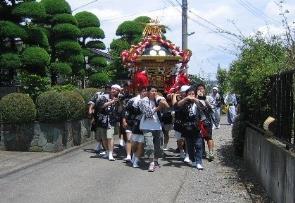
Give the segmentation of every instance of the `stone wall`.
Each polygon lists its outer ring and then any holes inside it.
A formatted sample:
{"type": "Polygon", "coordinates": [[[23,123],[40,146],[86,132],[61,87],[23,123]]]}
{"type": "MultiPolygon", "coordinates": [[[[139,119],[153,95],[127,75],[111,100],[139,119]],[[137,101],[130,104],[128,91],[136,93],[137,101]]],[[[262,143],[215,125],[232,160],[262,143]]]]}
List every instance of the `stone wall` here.
{"type": "Polygon", "coordinates": [[[249,168],[256,176],[260,181],[266,190],[268,194],[274,201],[279,203],[284,202],[288,203],[295,202],[295,154],[285,149],[285,146],[281,143],[274,139],[265,135],[263,131],[256,129],[253,127],[247,127],[246,131],[244,147],[244,157],[246,164],[249,168]]]}
{"type": "Polygon", "coordinates": [[[48,152],[57,152],[67,148],[73,147],[94,139],[93,133],[91,133],[90,128],[90,119],[81,119],[83,120],[61,122],[57,123],[45,123],[37,122],[26,124],[19,125],[5,124],[1,124],[0,137],[0,150],[34,151],[41,152],[41,151],[48,152]]]}

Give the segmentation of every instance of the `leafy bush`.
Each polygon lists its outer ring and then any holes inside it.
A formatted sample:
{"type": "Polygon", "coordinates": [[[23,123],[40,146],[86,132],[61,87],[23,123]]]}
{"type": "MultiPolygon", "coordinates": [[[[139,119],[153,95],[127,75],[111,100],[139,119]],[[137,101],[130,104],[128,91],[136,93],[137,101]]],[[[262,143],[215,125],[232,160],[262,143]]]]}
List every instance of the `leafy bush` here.
{"type": "Polygon", "coordinates": [[[59,38],[72,39],[76,39],[81,33],[77,26],[67,23],[63,23],[65,24],[58,24],[53,27],[53,31],[56,37],[59,38]]]}
{"type": "Polygon", "coordinates": [[[110,73],[106,71],[101,71],[99,72],[94,74],[89,77],[90,85],[93,87],[101,87],[105,85],[111,81],[110,73]]]}
{"type": "Polygon", "coordinates": [[[73,91],[77,88],[76,87],[70,84],[66,84],[68,85],[56,85],[51,87],[50,90],[56,91],[59,92],[69,91],[73,91]]]}
{"type": "Polygon", "coordinates": [[[51,122],[65,120],[66,118],[66,112],[67,104],[63,97],[62,97],[61,93],[54,91],[48,91],[39,95],[36,100],[37,110],[38,119],[41,121],[47,121],[51,122]]]}
{"type": "Polygon", "coordinates": [[[86,43],[86,47],[91,48],[99,49],[104,50],[106,49],[106,47],[104,43],[98,40],[94,41],[90,41],[86,43]]]}
{"type": "Polygon", "coordinates": [[[98,20],[97,16],[92,13],[85,11],[81,12],[80,12],[75,15],[76,20],[77,18],[79,28],[92,27],[99,27],[100,25],[99,18],[98,20]]]}
{"type": "Polygon", "coordinates": [[[62,75],[68,75],[72,74],[72,69],[70,65],[66,63],[58,62],[54,62],[56,63],[51,63],[50,68],[51,71],[55,73],[58,73],[62,75]]]}
{"type": "Polygon", "coordinates": [[[65,13],[71,14],[71,8],[69,4],[64,0],[41,0],[41,4],[45,7],[46,13],[51,15],[65,13]]]}
{"type": "Polygon", "coordinates": [[[66,101],[67,105],[67,110],[66,114],[67,116],[66,118],[71,120],[80,119],[85,115],[85,105],[86,107],[84,100],[81,95],[77,92],[71,91],[63,91],[65,92],[61,92],[61,93],[63,97],[66,101]]]}
{"type": "Polygon", "coordinates": [[[42,77],[38,75],[34,74],[31,74],[23,73],[20,75],[21,91],[24,93],[26,93],[30,95],[33,99],[35,101],[38,95],[39,95],[43,92],[47,91],[49,89],[51,81],[50,80],[48,77],[42,77]]]}
{"type": "Polygon", "coordinates": [[[26,32],[23,28],[16,24],[9,21],[0,21],[0,37],[3,38],[9,37],[14,38],[18,38],[18,37],[23,39],[27,37],[27,33],[26,32]]]}
{"type": "Polygon", "coordinates": [[[67,61],[70,63],[74,65],[84,64],[84,56],[80,54],[78,55],[73,55],[67,58],[67,61]]]}
{"type": "Polygon", "coordinates": [[[58,14],[54,16],[52,20],[54,24],[67,23],[74,25],[77,25],[78,23],[75,17],[70,14],[66,14],[67,13],[63,14],[58,14]]]}
{"type": "Polygon", "coordinates": [[[97,88],[86,88],[84,89],[79,89],[78,91],[83,98],[85,102],[85,103],[89,103],[88,102],[95,93],[99,91],[97,88]]]}
{"type": "Polygon", "coordinates": [[[85,104],[83,99],[81,95],[79,93],[70,91],[61,92],[53,91],[47,91],[49,92],[45,92],[38,96],[37,101],[37,105],[38,117],[40,121],[44,121],[51,122],[61,121],[71,119],[78,119],[83,117],[84,112],[85,108],[85,104]]]}
{"type": "Polygon", "coordinates": [[[79,43],[75,41],[71,41],[67,40],[68,41],[62,41],[57,43],[56,46],[57,51],[62,52],[61,54],[66,53],[79,53],[81,51],[81,47],[79,43]]]}
{"type": "Polygon", "coordinates": [[[102,67],[100,68],[105,67],[107,66],[107,64],[106,59],[103,57],[94,57],[90,59],[90,64],[97,67],[102,67]]]}
{"type": "Polygon", "coordinates": [[[85,38],[89,37],[92,38],[97,38],[101,39],[105,38],[105,35],[103,30],[98,27],[88,27],[86,28],[82,28],[81,31],[81,36],[85,38]]]}
{"type": "Polygon", "coordinates": [[[1,68],[12,69],[17,69],[21,67],[21,61],[18,54],[12,53],[5,53],[1,55],[0,56],[0,66],[1,68]]]}
{"type": "Polygon", "coordinates": [[[47,48],[49,45],[48,38],[44,30],[44,29],[36,27],[31,28],[31,26],[29,30],[28,28],[29,37],[28,37],[25,42],[28,44],[36,45],[42,47],[47,48]]]}
{"type": "Polygon", "coordinates": [[[41,68],[46,66],[49,64],[50,58],[49,54],[47,53],[45,49],[38,47],[27,47],[22,54],[22,61],[24,65],[30,68],[41,68]]]}
{"type": "Polygon", "coordinates": [[[38,18],[45,17],[46,14],[45,9],[42,4],[41,4],[37,2],[23,2],[19,4],[15,8],[12,13],[19,16],[24,17],[29,17],[38,18]]]}
{"type": "Polygon", "coordinates": [[[19,93],[12,93],[3,97],[0,101],[0,117],[2,122],[13,123],[13,124],[18,123],[25,123],[34,121],[36,117],[36,109],[35,105],[33,101],[29,96],[30,95],[19,93]]]}

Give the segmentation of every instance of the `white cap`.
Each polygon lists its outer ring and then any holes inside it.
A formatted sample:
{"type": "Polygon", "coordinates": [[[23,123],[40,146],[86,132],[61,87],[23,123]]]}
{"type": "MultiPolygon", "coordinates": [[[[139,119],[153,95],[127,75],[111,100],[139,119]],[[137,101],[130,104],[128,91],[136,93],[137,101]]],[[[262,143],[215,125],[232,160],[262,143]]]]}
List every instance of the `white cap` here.
{"type": "Polygon", "coordinates": [[[218,87],[213,87],[213,91],[214,90],[218,91],[218,87]]]}
{"type": "Polygon", "coordinates": [[[180,92],[185,92],[191,87],[188,85],[183,85],[182,87],[181,85],[180,92]]]}
{"type": "Polygon", "coordinates": [[[115,84],[111,86],[111,88],[118,89],[120,91],[122,89],[120,85],[116,84],[115,84]]]}

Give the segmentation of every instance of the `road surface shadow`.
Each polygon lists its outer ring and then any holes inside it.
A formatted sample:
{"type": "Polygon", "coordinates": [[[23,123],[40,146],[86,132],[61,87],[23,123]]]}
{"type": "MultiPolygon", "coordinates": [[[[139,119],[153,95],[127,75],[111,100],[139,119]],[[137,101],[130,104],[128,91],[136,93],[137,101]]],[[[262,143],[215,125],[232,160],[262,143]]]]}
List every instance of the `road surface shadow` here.
{"type": "Polygon", "coordinates": [[[234,169],[237,172],[238,176],[237,181],[242,183],[245,187],[246,188],[248,193],[252,200],[252,202],[259,203],[273,203],[273,202],[266,194],[266,192],[262,185],[257,181],[256,177],[247,170],[247,168],[244,163],[242,158],[234,154],[234,149],[232,144],[224,144],[226,145],[222,145],[218,150],[217,148],[217,153],[219,157],[219,159],[223,165],[234,169]]]}

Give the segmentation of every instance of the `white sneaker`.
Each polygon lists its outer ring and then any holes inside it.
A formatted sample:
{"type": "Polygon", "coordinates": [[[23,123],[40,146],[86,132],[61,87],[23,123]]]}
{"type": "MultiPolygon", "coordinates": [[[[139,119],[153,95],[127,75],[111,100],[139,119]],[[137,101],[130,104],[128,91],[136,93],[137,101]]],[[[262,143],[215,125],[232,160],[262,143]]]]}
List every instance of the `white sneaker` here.
{"type": "Polygon", "coordinates": [[[196,162],[192,162],[191,165],[193,168],[197,167],[197,166],[196,162]]]}
{"type": "Polygon", "coordinates": [[[196,168],[199,170],[203,170],[204,169],[202,165],[200,164],[196,164],[196,168]]]}
{"type": "Polygon", "coordinates": [[[115,159],[112,155],[108,155],[110,156],[108,157],[109,161],[115,161],[115,159]]]}
{"type": "Polygon", "coordinates": [[[217,127],[218,130],[220,127],[220,123],[217,127]]]}
{"type": "Polygon", "coordinates": [[[184,160],[185,163],[190,163],[190,160],[188,156],[186,156],[184,160]]]}
{"type": "Polygon", "coordinates": [[[104,155],[106,155],[106,151],[103,151],[98,154],[103,156],[104,155]]]}
{"type": "Polygon", "coordinates": [[[167,145],[168,144],[164,144],[163,149],[163,151],[167,151],[168,150],[167,145]]]}
{"type": "Polygon", "coordinates": [[[139,168],[138,161],[134,161],[132,167],[135,168],[139,168]]]}
{"type": "Polygon", "coordinates": [[[215,130],[216,128],[214,124],[212,127],[212,130],[215,130]]]}

